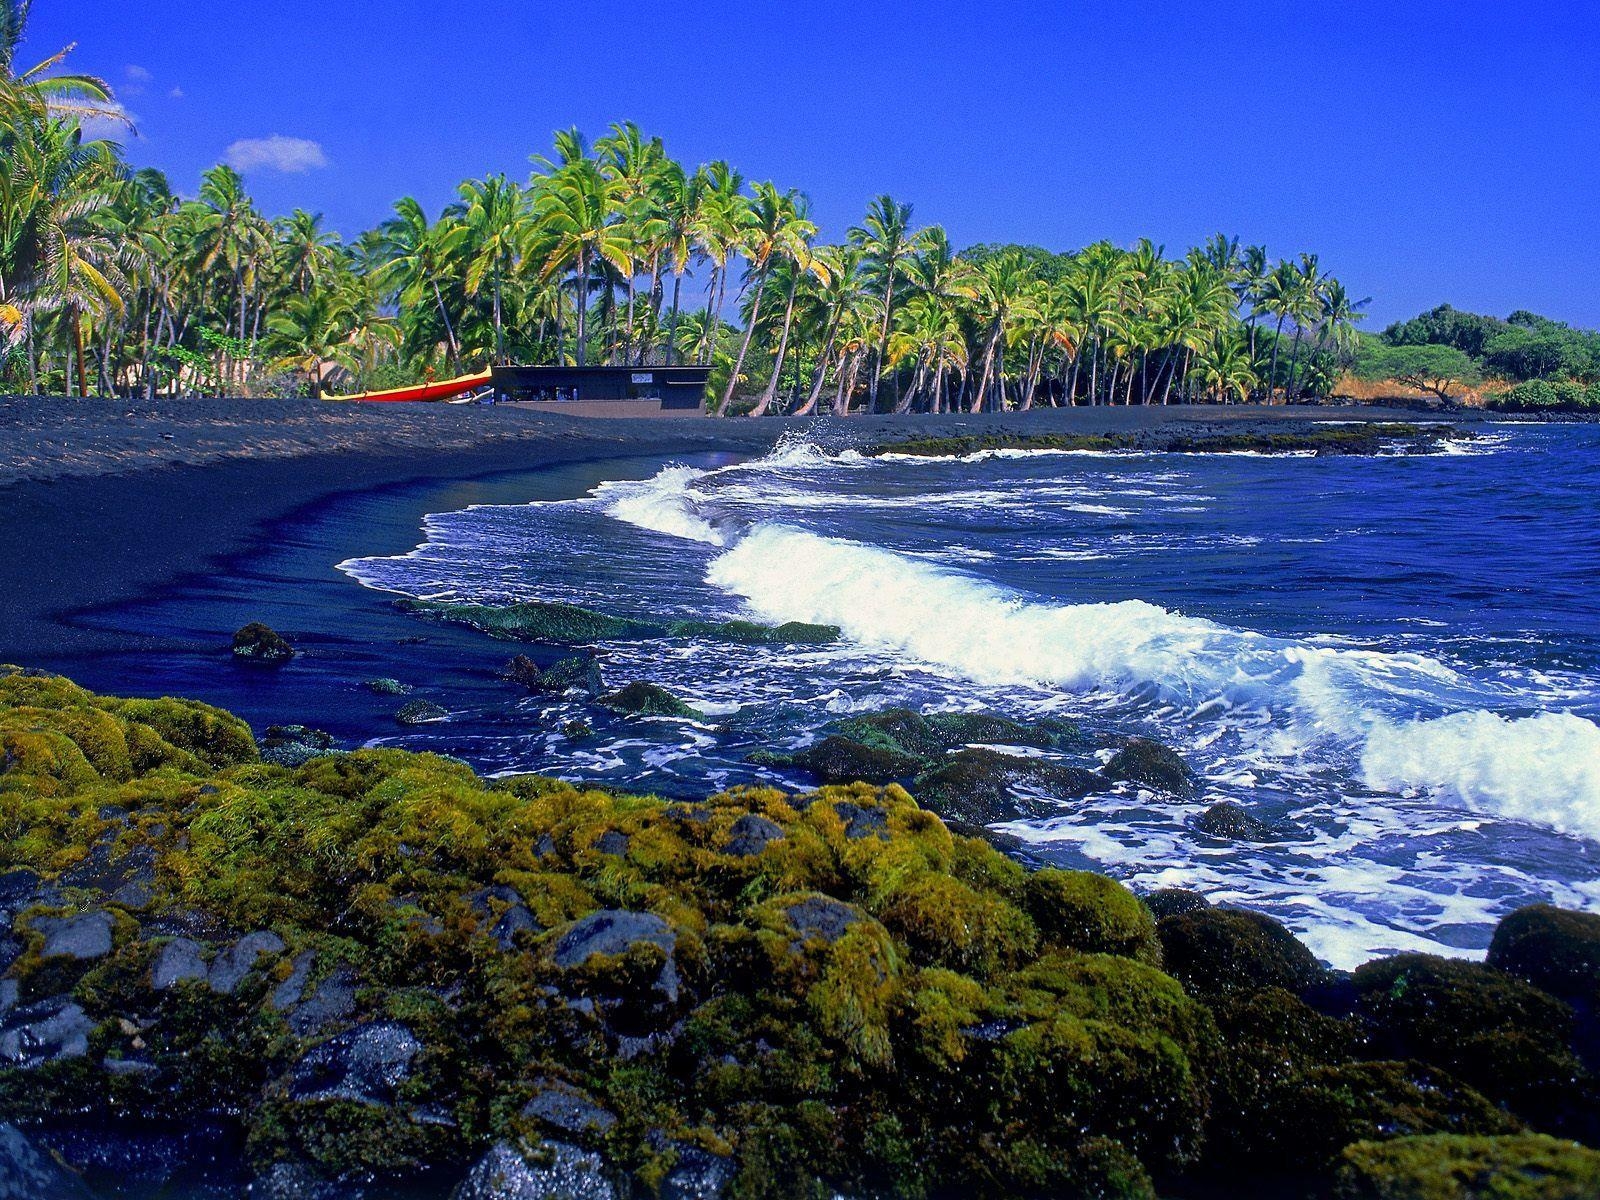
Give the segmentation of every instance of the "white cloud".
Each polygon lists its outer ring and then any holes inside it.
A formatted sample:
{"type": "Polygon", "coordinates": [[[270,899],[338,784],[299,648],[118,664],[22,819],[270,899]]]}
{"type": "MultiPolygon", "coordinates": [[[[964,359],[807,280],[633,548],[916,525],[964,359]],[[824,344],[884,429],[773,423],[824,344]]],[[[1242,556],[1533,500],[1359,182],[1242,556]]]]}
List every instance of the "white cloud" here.
{"type": "Polygon", "coordinates": [[[138,119],[121,104],[113,103],[99,105],[111,115],[82,117],[78,123],[85,140],[105,140],[124,142],[137,135],[133,125],[138,119]]]}
{"type": "Polygon", "coordinates": [[[124,80],[120,90],[126,95],[135,96],[142,94],[154,80],[154,74],[142,66],[131,64],[124,68],[124,80]]]}
{"type": "Polygon", "coordinates": [[[169,98],[173,100],[181,100],[185,98],[185,94],[183,90],[180,86],[174,86],[168,93],[169,98]]]}
{"type": "Polygon", "coordinates": [[[225,153],[223,161],[242,173],[260,170],[299,174],[327,167],[328,160],[322,146],[315,141],[276,134],[263,138],[242,139],[230,144],[225,153]]]}

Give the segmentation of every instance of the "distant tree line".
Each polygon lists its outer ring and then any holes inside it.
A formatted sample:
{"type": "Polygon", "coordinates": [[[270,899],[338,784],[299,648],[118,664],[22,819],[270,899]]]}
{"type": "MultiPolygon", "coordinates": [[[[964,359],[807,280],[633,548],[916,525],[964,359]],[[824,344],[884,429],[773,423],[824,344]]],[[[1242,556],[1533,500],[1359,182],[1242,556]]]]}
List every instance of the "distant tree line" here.
{"type": "Polygon", "coordinates": [[[693,362],[712,366],[708,403],[717,413],[999,410],[1046,405],[1295,400],[1329,395],[1354,346],[1361,305],[1310,253],[1282,260],[1222,234],[1176,258],[1148,240],[1123,248],[1102,241],[1071,253],[988,244],[957,252],[938,225],[916,225],[911,205],[880,195],[841,239],[823,240],[802,192],[744,178],[725,161],[688,167],[629,122],[591,143],[577,130],[562,131],[525,181],[494,175],[461,183],[457,199],[435,215],[405,197],[383,224],[346,241],[306,210],[273,219],[257,209],[239,173],[224,165],[206,172],[193,199],[180,198],[160,172],[131,168],[117,143],[85,136],[83,119],[116,115],[109,87],[97,80],[17,64],[28,4],[0,0],[0,390],[108,395],[309,393],[415,382],[504,362],[641,365],[693,362]]]}

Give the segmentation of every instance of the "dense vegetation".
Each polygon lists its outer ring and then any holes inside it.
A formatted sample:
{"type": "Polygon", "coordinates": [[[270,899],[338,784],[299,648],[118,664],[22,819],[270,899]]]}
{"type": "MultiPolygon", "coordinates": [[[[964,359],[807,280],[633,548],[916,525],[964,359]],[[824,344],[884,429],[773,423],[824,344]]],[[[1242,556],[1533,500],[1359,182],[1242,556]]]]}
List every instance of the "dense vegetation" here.
{"type": "MultiPolygon", "coordinates": [[[[1537,906],[1502,921],[1485,964],[1402,954],[1336,977],[1275,921],[1174,891],[1141,898],[1098,874],[1025,868],[943,823],[896,786],[840,785],[801,795],[745,788],[690,804],[614,795],[532,777],[483,781],[456,760],[392,750],[297,755],[293,766],[268,763],[243,722],[197,702],[96,697],[61,678],[0,669],[0,1119],[53,1146],[62,1121],[80,1152],[90,1137],[159,1136],[167,1163],[182,1159],[183,1130],[236,1123],[241,1138],[204,1151],[208,1185],[255,1176],[261,1195],[332,1195],[405,1183],[474,1200],[561,1192],[594,1197],[1149,1197],[1194,1191],[1426,1200],[1556,1200],[1593,1194],[1600,1155],[1577,1144],[1600,1138],[1594,1013],[1600,997],[1600,917],[1537,906]]],[[[904,714],[854,733],[909,738],[923,725],[904,714]]],[[[973,732],[928,727],[930,756],[973,732]]]]}
{"type": "Polygon", "coordinates": [[[1392,325],[1379,336],[1361,336],[1353,367],[1358,376],[1374,380],[1393,379],[1449,399],[1467,387],[1489,380],[1506,381],[1512,386],[1491,396],[1489,406],[1508,411],[1600,410],[1600,332],[1580,329],[1527,311],[1518,311],[1503,320],[1442,305],[1413,319],[1392,325]]]}
{"type": "Polygon", "coordinates": [[[525,183],[497,175],[461,183],[458,200],[434,217],[411,197],[397,201],[392,218],[346,243],[305,210],[272,220],[256,209],[239,174],[225,165],[207,171],[193,200],[181,200],[161,173],[129,167],[115,143],[85,139],[79,119],[108,109],[109,89],[99,80],[20,71],[16,58],[28,4],[0,4],[0,389],[110,395],[198,392],[257,394],[380,386],[454,374],[491,363],[711,363],[711,404],[719,411],[978,410],[1071,402],[1121,404],[1327,395],[1360,307],[1311,254],[1286,262],[1222,236],[1176,260],[1145,240],[1129,251],[1104,242],[1064,255],[1033,248],[978,246],[958,254],[938,226],[916,226],[911,206],[881,195],[841,241],[822,241],[800,192],[745,179],[724,161],[688,168],[631,123],[618,124],[591,146],[576,130],[561,133],[525,183]]]}

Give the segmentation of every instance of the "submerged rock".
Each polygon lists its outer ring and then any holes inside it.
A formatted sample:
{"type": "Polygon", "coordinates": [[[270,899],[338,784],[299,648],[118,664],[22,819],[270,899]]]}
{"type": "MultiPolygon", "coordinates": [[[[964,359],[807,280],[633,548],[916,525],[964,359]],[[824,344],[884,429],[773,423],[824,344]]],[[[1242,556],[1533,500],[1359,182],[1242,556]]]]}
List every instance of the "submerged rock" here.
{"type": "Polygon", "coordinates": [[[1135,738],[1115,754],[1102,769],[1106,777],[1115,781],[1137,783],[1168,792],[1181,798],[1190,798],[1196,792],[1196,779],[1192,771],[1174,751],[1150,739],[1135,738]]]}
{"type": "Polygon", "coordinates": [[[375,695],[386,696],[396,696],[410,694],[414,688],[393,678],[384,677],[364,681],[362,685],[364,689],[375,695]]]}
{"type": "Polygon", "coordinates": [[[635,682],[599,697],[599,704],[613,711],[631,715],[676,717],[704,721],[707,715],[688,705],[666,689],[650,683],[635,682]]]}
{"type": "Polygon", "coordinates": [[[239,629],[233,637],[232,652],[236,660],[271,666],[280,666],[288,662],[295,653],[289,642],[272,628],[260,622],[252,622],[239,629]]]}
{"type": "Polygon", "coordinates": [[[294,767],[334,750],[338,744],[331,734],[301,725],[275,725],[268,727],[259,744],[261,760],[285,767],[294,767]]]}
{"type": "Polygon", "coordinates": [[[394,718],[397,723],[406,726],[416,726],[443,720],[448,717],[448,710],[430,701],[418,699],[408,702],[396,711],[394,718]]]}
{"type": "Polygon", "coordinates": [[[663,633],[665,627],[608,615],[569,604],[527,602],[498,607],[494,606],[417,600],[400,600],[396,607],[417,615],[468,626],[495,637],[524,641],[583,644],[606,640],[646,637],[663,633]]]}
{"type": "Polygon", "coordinates": [[[818,743],[788,756],[788,764],[807,770],[824,783],[845,783],[858,781],[875,784],[882,784],[912,777],[924,766],[924,760],[895,750],[866,745],[842,736],[828,736],[818,743]]]}
{"type": "Polygon", "coordinates": [[[506,664],[505,676],[535,693],[560,695],[574,690],[593,696],[601,694],[605,687],[597,659],[591,655],[579,655],[561,659],[548,668],[541,668],[527,656],[517,655],[506,664]]]}
{"type": "Polygon", "coordinates": [[[1010,755],[988,749],[971,749],[954,754],[941,765],[918,776],[910,788],[920,802],[941,816],[974,824],[986,825],[1054,811],[1058,802],[1077,799],[1107,790],[1109,784],[1099,773],[1050,760],[1010,755]]]}

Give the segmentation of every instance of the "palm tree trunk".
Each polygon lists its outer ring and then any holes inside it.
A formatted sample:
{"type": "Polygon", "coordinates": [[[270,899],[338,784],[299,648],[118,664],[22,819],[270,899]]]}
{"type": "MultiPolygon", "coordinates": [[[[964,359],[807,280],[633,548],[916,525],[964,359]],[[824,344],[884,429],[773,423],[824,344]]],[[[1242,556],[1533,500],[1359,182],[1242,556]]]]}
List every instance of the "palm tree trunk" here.
{"type": "MultiPolygon", "coordinates": [[[[875,413],[877,409],[878,386],[881,377],[892,310],[892,302],[894,291],[894,266],[892,262],[888,266],[883,316],[881,323],[879,343],[875,349],[873,371],[872,377],[869,383],[869,411],[875,413]]],[[[892,384],[892,388],[897,392],[897,384],[892,384]]]]}
{"type": "Polygon", "coordinates": [[[674,270],[673,296],[667,334],[667,344],[665,350],[665,359],[668,366],[674,365],[676,351],[675,344],[675,335],[679,314],[682,273],[674,270]]]}
{"type": "Polygon", "coordinates": [[[1266,401],[1270,406],[1276,387],[1276,368],[1281,340],[1281,331],[1285,316],[1281,314],[1277,321],[1271,358],[1266,385],[1266,401]]]}
{"type": "Polygon", "coordinates": [[[72,324],[72,338],[75,351],[76,375],[78,387],[77,397],[84,399],[87,395],[87,375],[84,357],[84,346],[82,332],[81,316],[76,309],[70,308],[67,311],[72,324]]]}
{"type": "Polygon", "coordinates": [[[449,314],[436,278],[429,278],[445,330],[450,351],[453,367],[457,375],[461,374],[462,370],[459,347],[449,314]]]}
{"type": "Polygon", "coordinates": [[[796,268],[792,275],[787,297],[785,314],[775,361],[766,387],[758,403],[749,415],[755,417],[764,416],[773,402],[779,388],[790,336],[800,271],[796,268]]]}
{"type": "Polygon", "coordinates": [[[586,319],[588,303],[588,254],[586,249],[580,253],[577,287],[577,310],[575,315],[577,344],[576,349],[576,365],[580,368],[586,366],[586,319]]]}
{"type": "Polygon", "coordinates": [[[732,369],[725,392],[716,411],[717,416],[724,416],[732,401],[738,382],[739,374],[742,369],[757,322],[764,293],[764,286],[770,265],[770,259],[763,266],[756,279],[751,311],[736,360],[732,369]]]}

